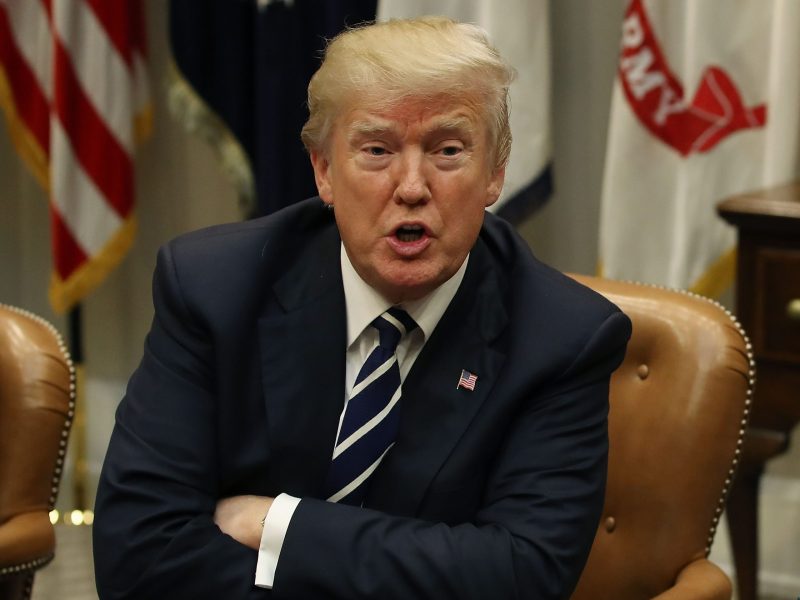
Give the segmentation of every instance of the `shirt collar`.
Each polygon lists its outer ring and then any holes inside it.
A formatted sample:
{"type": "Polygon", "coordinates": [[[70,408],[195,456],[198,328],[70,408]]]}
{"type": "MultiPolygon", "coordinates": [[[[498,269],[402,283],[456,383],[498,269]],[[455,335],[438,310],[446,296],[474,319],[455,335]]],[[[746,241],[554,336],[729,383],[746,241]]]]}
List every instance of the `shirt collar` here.
{"type": "MultiPolygon", "coordinates": [[[[347,348],[351,346],[372,321],[392,306],[382,295],[367,284],[356,272],[342,244],[340,254],[341,267],[347,314],[347,348]]],[[[449,279],[423,298],[417,300],[406,302],[401,305],[415,321],[424,335],[424,340],[428,339],[455,295],[463,279],[469,258],[467,256],[458,271],[449,279]]]]}

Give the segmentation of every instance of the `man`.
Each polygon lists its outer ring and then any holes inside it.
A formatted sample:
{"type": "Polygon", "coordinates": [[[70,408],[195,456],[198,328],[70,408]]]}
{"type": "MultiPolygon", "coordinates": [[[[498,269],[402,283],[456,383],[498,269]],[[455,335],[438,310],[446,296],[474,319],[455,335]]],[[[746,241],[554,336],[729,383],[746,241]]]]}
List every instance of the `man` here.
{"type": "Polygon", "coordinates": [[[606,415],[609,376],[622,360],[631,324],[612,304],[537,261],[509,225],[484,212],[500,195],[510,144],[506,91],[514,74],[477,28],[438,17],[368,26],[346,32],[330,43],[323,64],[309,86],[310,119],[303,132],[321,195],[261,220],[212,228],[176,239],[161,250],[154,280],[155,316],[142,361],[120,406],[99,489],[94,530],[97,580],[101,598],[454,598],[564,598],[570,595],[588,554],[602,507],[607,453],[606,415]]]}

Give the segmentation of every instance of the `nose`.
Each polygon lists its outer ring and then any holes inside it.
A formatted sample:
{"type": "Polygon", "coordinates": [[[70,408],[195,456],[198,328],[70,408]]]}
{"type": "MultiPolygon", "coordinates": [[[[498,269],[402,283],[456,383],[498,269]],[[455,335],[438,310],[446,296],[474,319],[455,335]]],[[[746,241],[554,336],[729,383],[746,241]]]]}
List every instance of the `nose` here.
{"type": "Polygon", "coordinates": [[[429,200],[430,196],[430,190],[425,172],[424,153],[408,151],[404,153],[397,162],[398,168],[395,201],[409,204],[415,204],[429,200]]]}

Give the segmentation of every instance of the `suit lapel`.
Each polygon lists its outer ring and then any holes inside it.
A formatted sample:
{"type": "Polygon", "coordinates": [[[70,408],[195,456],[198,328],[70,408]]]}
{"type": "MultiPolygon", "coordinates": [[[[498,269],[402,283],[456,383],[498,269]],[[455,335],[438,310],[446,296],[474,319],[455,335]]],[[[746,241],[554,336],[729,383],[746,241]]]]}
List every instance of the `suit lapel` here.
{"type": "Polygon", "coordinates": [[[259,335],[262,358],[262,379],[267,411],[270,450],[269,475],[270,489],[297,495],[319,496],[326,476],[344,399],[345,375],[346,314],[339,259],[339,237],[333,226],[302,250],[302,255],[274,287],[276,301],[269,304],[259,322],[259,335]]]}
{"type": "Polygon", "coordinates": [[[417,359],[403,386],[400,436],[374,475],[367,505],[398,515],[415,515],[431,482],[490,393],[504,360],[504,354],[491,346],[506,325],[507,313],[499,292],[501,284],[486,249],[480,240],[471,253],[467,272],[459,290],[417,359]],[[474,391],[456,388],[463,368],[478,377],[474,391]]]}

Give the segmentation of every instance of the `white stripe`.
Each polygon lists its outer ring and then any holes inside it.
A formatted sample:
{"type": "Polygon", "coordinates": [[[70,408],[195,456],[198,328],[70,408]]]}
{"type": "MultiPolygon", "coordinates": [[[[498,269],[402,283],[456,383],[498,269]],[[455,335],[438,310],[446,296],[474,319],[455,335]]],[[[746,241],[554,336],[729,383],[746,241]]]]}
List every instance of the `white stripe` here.
{"type": "Polygon", "coordinates": [[[392,356],[378,367],[368,376],[362,381],[355,385],[350,395],[350,399],[354,398],[379,377],[385,373],[396,361],[397,363],[396,355],[393,354],[392,356]]]}
{"type": "Polygon", "coordinates": [[[39,0],[0,0],[0,4],[4,5],[7,11],[15,44],[33,72],[40,88],[49,102],[52,97],[52,39],[48,17],[43,5],[39,0]]]}
{"type": "Polygon", "coordinates": [[[61,0],[53,3],[55,26],[58,35],[71,57],[72,64],[82,88],[106,125],[129,155],[133,150],[133,124],[132,120],[134,96],[133,79],[131,71],[109,38],[102,23],[84,1],[68,2],[61,0]]]}
{"type": "Polygon", "coordinates": [[[407,333],[406,329],[402,322],[397,319],[388,312],[387,312],[380,316],[391,324],[399,331],[402,337],[407,333]]]}
{"type": "Polygon", "coordinates": [[[96,255],[122,225],[122,220],[84,171],[73,153],[72,148],[57,117],[53,116],[51,120],[51,153],[52,201],[67,226],[84,252],[89,255],[96,255]]]}
{"type": "Polygon", "coordinates": [[[356,442],[365,434],[372,429],[381,421],[385,418],[400,398],[402,390],[398,387],[388,404],[378,413],[349,436],[338,444],[334,449],[333,455],[333,459],[335,459],[356,442]]]}
{"type": "Polygon", "coordinates": [[[385,455],[391,448],[395,444],[391,444],[372,465],[371,465],[360,475],[339,491],[328,498],[327,501],[332,502],[337,502],[346,496],[354,490],[373,473],[385,455]]]}

